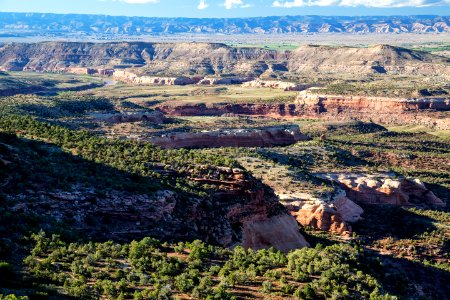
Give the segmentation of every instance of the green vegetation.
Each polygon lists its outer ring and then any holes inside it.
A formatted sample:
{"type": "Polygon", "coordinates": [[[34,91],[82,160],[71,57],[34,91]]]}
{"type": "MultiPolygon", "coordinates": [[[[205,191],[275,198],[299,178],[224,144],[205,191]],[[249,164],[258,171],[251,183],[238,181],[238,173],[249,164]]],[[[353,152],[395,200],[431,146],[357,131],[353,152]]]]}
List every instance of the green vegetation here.
{"type": "Polygon", "coordinates": [[[412,47],[413,50],[416,50],[428,52],[432,53],[435,52],[450,51],[450,43],[444,43],[431,43],[427,45],[412,47]]]}
{"type": "Polygon", "coordinates": [[[413,97],[425,97],[430,96],[441,97],[450,94],[450,89],[446,82],[436,82],[430,81],[425,84],[421,78],[416,78],[409,76],[392,75],[387,78],[382,75],[370,75],[361,80],[355,79],[350,79],[344,80],[340,79],[330,80],[328,84],[313,91],[316,93],[338,95],[360,96],[381,97],[398,97],[402,98],[413,97]]]}
{"type": "Polygon", "coordinates": [[[365,272],[363,266],[364,254],[361,249],[345,244],[296,250],[286,255],[273,249],[254,251],[236,247],[232,250],[209,246],[198,240],[188,243],[180,243],[176,245],[164,245],[155,239],[147,238],[127,244],[119,244],[111,242],[101,243],[65,243],[57,236],[48,237],[42,232],[32,236],[35,245],[25,262],[30,275],[36,282],[44,286],[62,288],[64,294],[79,298],[150,299],[171,299],[175,296],[190,295],[196,299],[237,299],[235,294],[244,287],[262,287],[264,294],[285,297],[296,297],[304,299],[346,298],[359,299],[397,299],[381,292],[382,288],[375,278],[365,272]]]}
{"type": "MultiPolygon", "coordinates": [[[[198,165],[225,166],[232,167],[236,166],[236,162],[229,158],[223,156],[211,154],[202,154],[193,150],[162,150],[148,143],[143,143],[132,141],[110,140],[93,136],[86,131],[74,131],[54,125],[37,121],[30,117],[10,116],[4,116],[0,121],[0,132],[13,134],[19,132],[21,136],[35,140],[43,141],[58,146],[63,150],[91,162],[112,167],[118,170],[125,171],[131,174],[137,174],[146,178],[141,182],[134,183],[131,180],[130,184],[141,187],[140,191],[154,191],[162,186],[174,186],[178,187],[186,192],[206,196],[209,188],[203,189],[201,185],[187,181],[183,173],[191,169],[191,173],[202,172],[198,165]],[[177,177],[172,174],[168,176],[154,170],[160,164],[179,173],[177,177]]],[[[105,176],[101,173],[94,177],[90,176],[91,169],[88,164],[84,170],[82,163],[73,174],[67,171],[71,169],[63,162],[57,168],[51,169],[59,175],[52,174],[60,185],[74,177],[78,179],[88,179],[94,182],[105,183],[102,185],[114,187],[115,182],[124,186],[128,181],[122,182],[114,180],[115,176],[105,176]]],[[[57,187],[53,183],[48,186],[57,187]]],[[[47,157],[39,158],[45,161],[47,157]]]]}

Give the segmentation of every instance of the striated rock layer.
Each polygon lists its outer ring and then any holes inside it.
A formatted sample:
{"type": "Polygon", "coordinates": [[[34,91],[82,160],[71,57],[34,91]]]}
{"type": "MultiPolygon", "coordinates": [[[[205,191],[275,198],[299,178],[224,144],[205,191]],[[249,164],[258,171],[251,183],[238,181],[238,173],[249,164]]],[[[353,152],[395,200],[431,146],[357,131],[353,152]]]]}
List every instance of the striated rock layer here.
{"type": "Polygon", "coordinates": [[[183,116],[241,115],[263,116],[285,118],[297,117],[318,118],[337,120],[354,120],[371,121],[386,124],[415,124],[443,130],[450,130],[450,119],[444,115],[450,111],[450,98],[422,98],[412,99],[373,97],[321,95],[314,94],[307,91],[302,91],[293,103],[246,103],[240,104],[222,103],[203,104],[163,103],[154,108],[168,115],[183,116]]]}
{"type": "Polygon", "coordinates": [[[160,137],[151,138],[150,141],[154,144],[166,149],[187,148],[199,148],[206,147],[210,148],[219,147],[262,147],[286,145],[290,145],[302,140],[306,140],[309,138],[302,134],[298,126],[290,126],[288,127],[273,127],[261,129],[243,129],[227,130],[193,133],[189,132],[183,133],[173,133],[160,137]]]}
{"type": "Polygon", "coordinates": [[[450,71],[450,65],[447,59],[423,52],[385,45],[378,45],[366,48],[315,46],[304,46],[292,51],[278,51],[259,48],[236,48],[216,43],[156,43],[134,42],[98,43],[76,42],[45,42],[26,44],[13,43],[0,46],[0,70],[16,71],[61,72],[89,72],[89,70],[116,70],[119,76],[122,69],[130,69],[135,74],[142,76],[174,77],[189,76],[253,77],[291,75],[295,76],[307,73],[340,74],[391,74],[425,75],[448,78],[450,71]]]}
{"type": "Polygon", "coordinates": [[[431,109],[441,111],[450,111],[450,98],[419,98],[414,99],[398,98],[376,97],[353,96],[333,95],[319,95],[302,90],[296,100],[298,107],[303,109],[303,113],[325,113],[338,114],[342,112],[363,113],[371,113],[375,111],[378,113],[400,113],[410,111],[417,111],[431,109]]]}

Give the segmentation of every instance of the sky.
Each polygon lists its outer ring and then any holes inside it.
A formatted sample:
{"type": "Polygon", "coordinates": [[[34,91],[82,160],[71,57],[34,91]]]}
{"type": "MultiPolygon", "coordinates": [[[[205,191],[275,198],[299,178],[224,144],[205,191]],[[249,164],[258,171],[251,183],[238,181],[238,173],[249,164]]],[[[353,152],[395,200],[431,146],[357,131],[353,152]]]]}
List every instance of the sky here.
{"type": "Polygon", "coordinates": [[[432,14],[450,16],[450,0],[0,0],[0,12],[27,12],[60,13],[101,14],[123,16],[170,17],[197,17],[204,18],[208,17],[221,18],[269,16],[282,15],[338,15],[342,16],[395,15],[428,15],[432,14]]]}

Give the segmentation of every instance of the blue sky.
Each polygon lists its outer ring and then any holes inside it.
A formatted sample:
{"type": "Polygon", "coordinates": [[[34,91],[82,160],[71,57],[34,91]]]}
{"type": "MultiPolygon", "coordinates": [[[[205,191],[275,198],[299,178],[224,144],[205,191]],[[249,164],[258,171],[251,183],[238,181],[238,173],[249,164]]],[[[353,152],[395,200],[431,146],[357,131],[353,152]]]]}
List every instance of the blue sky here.
{"type": "Polygon", "coordinates": [[[314,14],[321,15],[396,15],[427,14],[450,15],[450,0],[0,0],[0,11],[7,12],[34,12],[57,13],[80,13],[137,16],[180,17],[239,17],[285,15],[310,15],[314,14]]]}

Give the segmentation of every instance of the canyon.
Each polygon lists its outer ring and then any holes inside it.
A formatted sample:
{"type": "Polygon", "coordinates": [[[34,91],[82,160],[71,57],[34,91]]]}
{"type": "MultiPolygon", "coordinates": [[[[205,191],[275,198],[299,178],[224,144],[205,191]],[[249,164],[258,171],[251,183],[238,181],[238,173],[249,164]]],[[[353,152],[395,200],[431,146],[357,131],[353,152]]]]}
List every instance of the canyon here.
{"type": "MultiPolygon", "coordinates": [[[[8,209],[15,214],[33,213],[58,222],[66,222],[70,220],[72,231],[97,239],[127,240],[149,236],[174,242],[185,239],[199,239],[229,247],[241,245],[247,248],[261,249],[273,246],[286,252],[290,250],[305,247],[309,245],[299,231],[295,219],[284,209],[275,196],[265,189],[254,177],[236,168],[216,167],[197,165],[197,171],[186,171],[182,173],[168,165],[156,165],[152,168],[161,174],[169,172],[172,178],[182,176],[193,182],[209,184],[213,193],[210,197],[198,197],[184,194],[174,188],[168,189],[160,189],[150,194],[131,193],[124,190],[110,189],[100,193],[93,187],[76,184],[65,190],[54,189],[48,190],[39,187],[41,183],[36,179],[34,190],[23,191],[20,195],[11,193],[10,198],[18,200],[10,203],[8,209]]],[[[29,169],[41,172],[34,164],[33,158],[22,153],[30,144],[0,134],[0,161],[2,165],[1,180],[11,183],[14,179],[8,176],[14,169],[29,169]]],[[[51,159],[56,159],[61,154],[57,154],[51,159]]]]}

